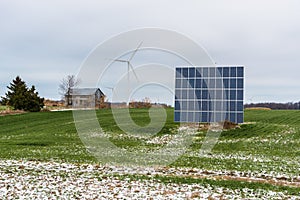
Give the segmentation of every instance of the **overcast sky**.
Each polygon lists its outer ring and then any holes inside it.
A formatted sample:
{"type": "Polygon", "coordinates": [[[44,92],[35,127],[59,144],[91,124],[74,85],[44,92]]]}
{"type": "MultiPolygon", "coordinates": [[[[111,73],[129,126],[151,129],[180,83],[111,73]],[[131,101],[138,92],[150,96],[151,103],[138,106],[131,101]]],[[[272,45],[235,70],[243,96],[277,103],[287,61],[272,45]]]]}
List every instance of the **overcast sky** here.
{"type": "MultiPolygon", "coordinates": [[[[300,83],[299,79],[300,71],[300,0],[255,0],[251,1],[241,0],[200,0],[180,1],[176,0],[162,1],[155,0],[97,1],[28,1],[1,0],[0,5],[0,96],[5,95],[7,85],[19,74],[30,86],[35,85],[41,96],[53,99],[60,99],[58,92],[58,86],[61,79],[69,74],[77,74],[82,63],[89,53],[100,43],[121,32],[144,27],[157,27],[177,31],[189,37],[204,47],[216,63],[223,65],[232,64],[245,65],[245,102],[275,101],[279,102],[300,101],[300,83]]],[[[110,89],[102,88],[105,93],[110,93],[110,89]]],[[[141,60],[142,56],[137,57],[141,60]]]]}

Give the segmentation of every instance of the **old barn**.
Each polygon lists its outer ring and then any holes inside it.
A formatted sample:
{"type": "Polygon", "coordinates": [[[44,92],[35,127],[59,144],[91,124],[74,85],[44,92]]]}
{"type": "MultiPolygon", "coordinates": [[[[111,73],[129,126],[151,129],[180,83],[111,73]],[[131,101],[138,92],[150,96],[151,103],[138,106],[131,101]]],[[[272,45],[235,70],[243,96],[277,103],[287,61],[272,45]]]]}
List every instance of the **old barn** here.
{"type": "Polygon", "coordinates": [[[75,108],[100,108],[101,106],[104,102],[105,96],[103,92],[98,88],[73,88],[75,89],[71,89],[70,94],[65,96],[65,101],[68,106],[71,106],[75,108]]]}

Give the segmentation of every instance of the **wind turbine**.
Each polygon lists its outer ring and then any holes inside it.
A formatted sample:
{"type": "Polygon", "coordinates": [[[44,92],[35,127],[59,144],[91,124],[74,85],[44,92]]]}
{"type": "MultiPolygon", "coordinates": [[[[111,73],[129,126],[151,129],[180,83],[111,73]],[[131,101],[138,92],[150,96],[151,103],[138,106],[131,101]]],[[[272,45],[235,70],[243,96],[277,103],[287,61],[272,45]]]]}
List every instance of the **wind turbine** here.
{"type": "Polygon", "coordinates": [[[114,88],[115,87],[110,87],[106,86],[105,88],[109,89],[110,91],[111,89],[111,94],[112,92],[111,96],[112,94],[111,98],[113,96],[114,88]]]}
{"type": "Polygon", "coordinates": [[[128,60],[118,59],[113,60],[117,62],[127,63],[127,84],[128,86],[127,91],[129,96],[130,84],[130,78],[129,75],[130,77],[129,73],[131,69],[137,81],[139,81],[138,77],[134,70],[133,65],[132,67],[131,61],[135,55],[137,51],[138,51],[141,46],[143,42],[144,41],[142,41],[133,52],[129,59],[128,60]]]}
{"type": "Polygon", "coordinates": [[[111,90],[113,94],[114,88],[112,87],[104,87],[111,90]]]}

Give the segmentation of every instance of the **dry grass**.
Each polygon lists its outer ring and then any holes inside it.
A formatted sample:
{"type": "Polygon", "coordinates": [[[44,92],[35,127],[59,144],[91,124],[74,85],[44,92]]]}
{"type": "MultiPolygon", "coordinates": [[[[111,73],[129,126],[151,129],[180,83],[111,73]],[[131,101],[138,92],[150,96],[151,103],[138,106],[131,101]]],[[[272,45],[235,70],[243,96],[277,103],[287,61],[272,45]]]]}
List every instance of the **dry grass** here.
{"type": "Polygon", "coordinates": [[[19,114],[25,113],[25,111],[19,110],[2,110],[4,111],[0,111],[0,116],[10,115],[19,114]]]}

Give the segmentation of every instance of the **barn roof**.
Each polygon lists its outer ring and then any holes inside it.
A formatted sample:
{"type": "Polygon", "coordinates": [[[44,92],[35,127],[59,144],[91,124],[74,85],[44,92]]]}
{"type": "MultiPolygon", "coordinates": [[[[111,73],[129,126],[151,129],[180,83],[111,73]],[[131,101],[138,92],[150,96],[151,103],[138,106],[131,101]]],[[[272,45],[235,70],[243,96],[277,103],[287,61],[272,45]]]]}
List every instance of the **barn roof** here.
{"type": "Polygon", "coordinates": [[[74,95],[94,95],[98,89],[99,90],[100,90],[101,95],[105,95],[104,94],[99,88],[73,88],[72,90],[71,88],[71,93],[69,94],[74,95]]]}

